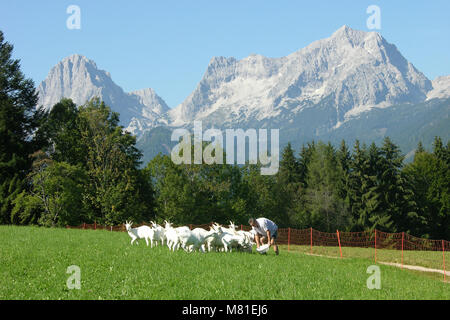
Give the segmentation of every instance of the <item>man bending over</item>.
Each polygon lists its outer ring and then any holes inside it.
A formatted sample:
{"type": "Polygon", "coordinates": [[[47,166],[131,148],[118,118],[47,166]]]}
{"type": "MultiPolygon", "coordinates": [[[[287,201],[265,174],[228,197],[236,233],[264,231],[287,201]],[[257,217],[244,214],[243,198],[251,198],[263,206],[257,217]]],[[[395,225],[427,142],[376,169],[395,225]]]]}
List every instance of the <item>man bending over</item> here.
{"type": "Polygon", "coordinates": [[[251,217],[248,222],[255,232],[255,241],[258,249],[267,238],[267,242],[269,245],[269,247],[273,245],[274,250],[277,256],[279,252],[276,242],[278,226],[272,221],[268,219],[264,218],[260,218],[256,219],[251,217]]]}

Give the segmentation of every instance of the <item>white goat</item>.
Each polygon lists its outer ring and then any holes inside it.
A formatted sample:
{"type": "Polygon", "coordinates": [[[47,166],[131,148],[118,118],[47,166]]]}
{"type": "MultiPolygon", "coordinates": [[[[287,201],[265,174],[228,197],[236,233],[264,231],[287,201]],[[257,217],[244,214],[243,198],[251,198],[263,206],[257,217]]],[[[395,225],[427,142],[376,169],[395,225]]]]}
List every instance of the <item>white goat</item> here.
{"type": "MultiPolygon", "coordinates": [[[[248,238],[244,235],[240,235],[235,232],[236,233],[223,232],[221,235],[221,240],[225,249],[225,252],[232,252],[232,248],[243,248],[248,247],[248,242],[249,244],[248,238]]],[[[221,227],[219,227],[220,231],[221,227]]]]}
{"type": "Polygon", "coordinates": [[[167,245],[170,248],[168,249],[174,251],[179,249],[179,237],[177,232],[174,227],[173,229],[171,222],[165,221],[165,234],[167,245]]]}
{"type": "Polygon", "coordinates": [[[190,228],[186,226],[184,226],[180,227],[174,228],[178,236],[179,242],[178,248],[179,247],[180,247],[185,250],[186,250],[186,248],[185,244],[181,241],[180,234],[184,234],[187,233],[191,231],[190,228]]]}
{"type": "Polygon", "coordinates": [[[152,228],[154,231],[155,239],[154,239],[156,242],[156,246],[160,241],[161,245],[164,245],[166,240],[165,231],[165,229],[161,226],[152,221],[151,220],[152,228]]]}
{"type": "Polygon", "coordinates": [[[210,230],[214,230],[217,235],[215,237],[207,239],[207,243],[208,251],[213,251],[211,250],[220,251],[226,251],[226,249],[222,240],[222,238],[225,234],[224,233],[230,234],[234,234],[234,229],[224,227],[217,223],[213,223],[210,229],[210,230]]]}
{"type": "Polygon", "coordinates": [[[209,252],[214,251],[212,250],[217,251],[224,250],[224,248],[220,235],[221,232],[223,232],[223,229],[219,229],[221,230],[220,233],[218,228],[221,226],[217,224],[213,224],[210,228],[210,231],[214,232],[217,234],[213,237],[209,237],[206,241],[206,245],[207,249],[209,252]]]}
{"type": "Polygon", "coordinates": [[[236,232],[236,227],[234,223],[230,221],[229,229],[234,230],[234,234],[236,234],[242,237],[246,238],[244,247],[240,245],[239,244],[237,248],[243,250],[243,251],[252,252],[252,246],[254,245],[254,241],[255,233],[253,229],[251,231],[237,230],[236,232]]]}
{"type": "Polygon", "coordinates": [[[186,251],[191,251],[200,250],[201,252],[205,252],[204,245],[207,239],[215,236],[216,232],[214,231],[208,231],[201,228],[197,228],[192,231],[183,229],[178,233],[182,248],[186,251]],[[188,249],[190,245],[193,248],[188,249]]]}
{"type": "Polygon", "coordinates": [[[213,248],[217,249],[222,248],[226,252],[232,252],[232,248],[243,249],[247,251],[251,250],[251,243],[247,235],[241,233],[235,230],[233,223],[230,228],[226,228],[221,226],[217,224],[213,224],[211,228],[213,230],[216,232],[216,236],[213,239],[209,241],[208,245],[210,250],[213,248]]]}
{"type": "Polygon", "coordinates": [[[137,228],[131,228],[133,222],[129,221],[131,222],[126,221],[125,226],[127,231],[129,235],[132,238],[131,243],[132,246],[135,240],[138,245],[137,239],[145,239],[147,246],[149,245],[149,241],[150,239],[151,249],[153,246],[154,234],[154,230],[151,228],[147,226],[141,226],[137,228]]]}

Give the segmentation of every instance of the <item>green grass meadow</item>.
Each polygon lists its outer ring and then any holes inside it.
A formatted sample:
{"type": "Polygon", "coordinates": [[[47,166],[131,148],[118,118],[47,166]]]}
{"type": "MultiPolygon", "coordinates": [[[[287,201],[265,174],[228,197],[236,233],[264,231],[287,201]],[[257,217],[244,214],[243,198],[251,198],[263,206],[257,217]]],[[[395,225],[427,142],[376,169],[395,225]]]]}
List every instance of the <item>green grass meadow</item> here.
{"type": "MultiPolygon", "coordinates": [[[[418,251],[404,250],[403,255],[403,263],[406,265],[422,266],[423,267],[443,270],[443,255],[442,251],[418,251]]],[[[364,258],[375,263],[375,252],[374,248],[344,247],[343,246],[342,251],[343,258],[364,258]]],[[[401,264],[402,260],[402,254],[401,250],[381,249],[383,250],[377,249],[377,262],[388,262],[401,264]]],[[[312,248],[312,254],[330,257],[340,258],[340,254],[339,247],[318,247],[316,246],[312,248]]],[[[303,246],[291,245],[289,248],[290,252],[295,253],[302,253],[311,254],[311,246],[303,246]]],[[[448,271],[450,266],[450,253],[446,251],[446,262],[449,263],[447,270],[448,271]]],[[[283,244],[282,248],[288,251],[288,246],[283,244]]],[[[443,275],[440,276],[442,279],[443,275]]]]}
{"type": "Polygon", "coordinates": [[[373,263],[373,258],[365,257],[338,259],[306,255],[298,250],[289,252],[283,247],[278,257],[271,251],[266,255],[239,253],[203,253],[169,252],[167,247],[149,248],[142,239],[138,245],[131,246],[127,233],[96,230],[55,229],[34,227],[0,226],[0,299],[201,299],[252,299],[256,300],[277,299],[450,299],[450,284],[442,282],[442,276],[433,276],[389,266],[381,265],[381,289],[368,289],[366,283],[370,275],[365,272],[373,263]],[[79,265],[81,272],[81,289],[68,289],[66,283],[71,274],[65,273],[70,265],[79,265]]]}

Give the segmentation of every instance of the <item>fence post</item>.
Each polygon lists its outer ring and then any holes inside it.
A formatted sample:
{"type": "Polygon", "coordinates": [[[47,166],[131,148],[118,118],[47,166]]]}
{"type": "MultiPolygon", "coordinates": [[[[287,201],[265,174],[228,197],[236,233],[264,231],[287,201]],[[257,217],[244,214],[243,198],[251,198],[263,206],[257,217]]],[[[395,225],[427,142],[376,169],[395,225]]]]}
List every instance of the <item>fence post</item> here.
{"type": "Polygon", "coordinates": [[[403,268],[403,255],[404,241],[404,232],[402,232],[402,247],[401,251],[402,249],[402,254],[401,258],[402,270],[403,268]]]}
{"type": "Polygon", "coordinates": [[[339,232],[337,229],[337,234],[339,247],[341,259],[342,259],[342,253],[340,239],[339,232]]]}
{"type": "Polygon", "coordinates": [[[311,226],[310,231],[310,254],[312,254],[313,241],[312,228],[311,226]]]}
{"type": "Polygon", "coordinates": [[[243,225],[241,223],[241,232],[243,229],[243,225]]]}
{"type": "Polygon", "coordinates": [[[375,265],[377,261],[377,241],[376,243],[377,239],[377,231],[375,228],[375,265]]]}
{"type": "Polygon", "coordinates": [[[444,240],[442,240],[442,244],[443,256],[443,261],[444,277],[444,283],[446,280],[446,275],[445,260],[445,253],[444,240]]]}
{"type": "Polygon", "coordinates": [[[288,231],[288,251],[290,251],[290,232],[291,228],[289,226],[288,231]]]}
{"type": "Polygon", "coordinates": [[[189,225],[190,230],[192,230],[192,224],[189,225]]]}
{"type": "Polygon", "coordinates": [[[83,223],[83,229],[85,229],[85,223],[83,223]]]}
{"type": "Polygon", "coordinates": [[[96,230],[96,221],[94,221],[94,230],[96,230]]]}

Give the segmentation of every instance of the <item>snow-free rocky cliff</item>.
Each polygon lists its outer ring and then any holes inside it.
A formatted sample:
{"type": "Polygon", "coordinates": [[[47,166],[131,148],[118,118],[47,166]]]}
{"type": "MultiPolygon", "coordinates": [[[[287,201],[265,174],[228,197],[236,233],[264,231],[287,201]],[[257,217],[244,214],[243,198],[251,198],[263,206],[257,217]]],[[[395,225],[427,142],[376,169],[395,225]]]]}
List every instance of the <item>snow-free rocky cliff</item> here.
{"type": "Polygon", "coordinates": [[[432,81],[432,82],[433,89],[427,93],[427,100],[435,98],[442,98],[440,99],[450,98],[450,76],[441,76],[432,81]]]}
{"type": "Polygon", "coordinates": [[[38,89],[39,97],[39,104],[48,109],[61,100],[63,97],[72,99],[78,105],[82,105],[94,97],[98,97],[115,111],[120,113],[121,124],[129,131],[137,135],[142,134],[145,129],[156,125],[163,114],[169,110],[167,104],[150,88],[127,93],[112,80],[111,76],[108,72],[98,69],[95,62],[81,55],[75,54],[64,59],[51,69],[47,77],[40,85],[38,89]]]}
{"type": "Polygon", "coordinates": [[[279,116],[283,113],[297,113],[303,109],[314,105],[328,98],[335,108],[336,124],[373,107],[383,107],[406,102],[415,103],[425,100],[427,92],[432,89],[432,83],[419,71],[401,55],[397,48],[375,32],[358,31],[345,26],[338,30],[329,38],[317,41],[304,48],[285,57],[277,58],[269,58],[259,55],[252,55],[239,61],[233,58],[213,57],[203,77],[195,90],[181,105],[169,111],[170,121],[173,125],[182,125],[193,120],[209,120],[221,119],[225,123],[241,122],[255,119],[259,120],[279,116]]]}
{"type": "Polygon", "coordinates": [[[50,108],[63,97],[71,98],[76,104],[82,104],[95,96],[99,97],[115,111],[120,113],[121,124],[129,131],[141,137],[151,129],[160,126],[170,128],[192,125],[194,120],[202,120],[205,126],[245,128],[271,127],[280,129],[281,139],[289,137],[303,135],[308,139],[331,134],[345,123],[367,115],[369,111],[384,109],[397,105],[414,105],[437,98],[442,99],[450,97],[450,76],[437,78],[432,82],[403,57],[396,46],[386,41],[379,33],[360,31],[343,26],[326,39],[319,40],[285,57],[270,58],[259,55],[251,55],[241,60],[223,57],[213,57],[197,87],[181,104],[172,109],[151,89],[147,89],[126,93],[112,80],[108,72],[98,69],[94,62],[81,55],[73,55],[64,59],[52,68],[48,76],[39,87],[40,104],[50,108]]]}

